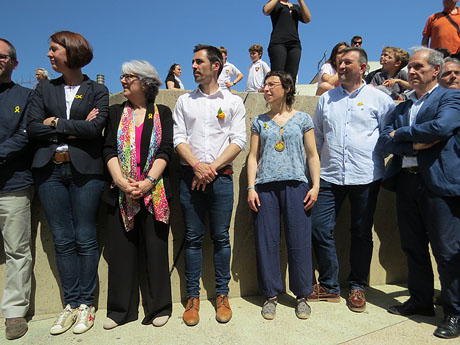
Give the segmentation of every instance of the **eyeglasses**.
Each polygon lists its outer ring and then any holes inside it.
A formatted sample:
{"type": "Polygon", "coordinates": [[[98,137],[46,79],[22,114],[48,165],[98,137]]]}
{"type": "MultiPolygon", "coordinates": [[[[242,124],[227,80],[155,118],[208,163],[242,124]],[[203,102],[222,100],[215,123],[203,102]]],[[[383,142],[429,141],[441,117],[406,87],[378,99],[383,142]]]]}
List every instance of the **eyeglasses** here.
{"type": "Polygon", "coordinates": [[[139,79],[139,77],[135,75],[131,74],[122,74],[124,75],[120,75],[120,80],[124,79],[123,78],[127,81],[130,82],[136,79],[139,79]]]}
{"type": "Polygon", "coordinates": [[[0,61],[4,61],[8,59],[9,58],[11,58],[11,56],[9,55],[0,54],[0,61]]]}
{"type": "Polygon", "coordinates": [[[268,82],[270,83],[265,83],[264,86],[264,88],[267,87],[271,90],[272,89],[273,89],[278,86],[282,84],[281,82],[268,82]]]}

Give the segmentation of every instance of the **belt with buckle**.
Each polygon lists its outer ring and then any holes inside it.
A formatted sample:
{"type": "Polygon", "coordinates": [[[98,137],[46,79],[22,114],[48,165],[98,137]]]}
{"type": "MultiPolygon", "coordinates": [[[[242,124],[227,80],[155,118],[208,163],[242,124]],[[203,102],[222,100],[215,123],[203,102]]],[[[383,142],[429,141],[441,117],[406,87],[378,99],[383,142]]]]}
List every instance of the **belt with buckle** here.
{"type": "Polygon", "coordinates": [[[417,166],[412,166],[414,167],[410,167],[402,168],[401,171],[404,172],[411,174],[419,174],[419,167],[417,166]]]}
{"type": "Polygon", "coordinates": [[[52,161],[56,164],[61,164],[65,162],[69,162],[71,161],[69,152],[68,151],[66,152],[55,152],[52,158],[52,161]]]}

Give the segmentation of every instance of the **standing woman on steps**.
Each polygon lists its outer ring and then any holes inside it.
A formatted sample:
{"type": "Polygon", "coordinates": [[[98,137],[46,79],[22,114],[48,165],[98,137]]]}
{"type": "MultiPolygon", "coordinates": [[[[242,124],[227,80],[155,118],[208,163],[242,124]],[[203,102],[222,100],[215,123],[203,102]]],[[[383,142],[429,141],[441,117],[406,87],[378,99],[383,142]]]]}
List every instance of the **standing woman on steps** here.
{"type": "Polygon", "coordinates": [[[167,199],[170,190],[167,166],[173,153],[173,124],[171,110],[166,106],[154,103],[161,83],[156,69],[146,61],[133,60],[122,65],[122,73],[120,79],[127,102],[111,105],[109,112],[109,118],[105,133],[104,157],[110,176],[110,182],[105,185],[103,200],[109,204],[107,215],[107,240],[106,248],[108,267],[108,286],[107,317],[103,325],[104,329],[111,329],[126,323],[137,320],[139,307],[139,287],[142,294],[143,309],[145,314],[141,324],[150,324],[159,327],[165,325],[172,313],[172,305],[168,258],[168,240],[170,211],[167,199]]]}
{"type": "Polygon", "coordinates": [[[109,97],[107,88],[103,85],[97,84],[82,73],[81,68],[88,64],[93,58],[92,48],[86,39],[80,34],[67,31],[61,31],[51,35],[48,55],[53,69],[63,76],[50,81],[44,81],[38,84],[29,109],[27,131],[31,139],[35,152],[32,163],[32,169],[37,190],[52,233],[56,255],[56,261],[63,293],[65,308],[60,314],[49,331],[54,335],[63,333],[75,324],[73,333],[83,333],[93,326],[95,316],[94,293],[98,280],[97,274],[99,255],[96,233],[97,212],[103,189],[103,178],[104,166],[102,156],[103,139],[102,134],[108,114],[109,97]]]}
{"type": "Polygon", "coordinates": [[[293,4],[288,1],[280,0],[270,0],[263,8],[263,12],[266,16],[270,15],[273,29],[272,30],[268,51],[270,59],[272,71],[284,71],[290,74],[294,81],[296,81],[301,55],[301,44],[298,31],[298,22],[309,23],[311,20],[311,15],[304,1],[305,0],[298,0],[298,5],[293,4]]]}
{"type": "Polygon", "coordinates": [[[250,151],[247,164],[248,182],[248,203],[253,212],[258,282],[260,291],[267,297],[262,309],[262,316],[266,319],[273,320],[276,312],[277,297],[284,289],[280,269],[280,215],[283,216],[287,247],[289,271],[289,287],[297,297],[295,313],[299,319],[306,319],[312,314],[305,297],[312,293],[312,267],[310,210],[316,202],[319,190],[320,162],[316,147],[312,120],[310,115],[292,108],[295,92],[294,81],[288,73],[277,71],[271,71],[266,76],[263,88],[265,99],[270,106],[270,111],[255,118],[251,127],[250,151]]]}

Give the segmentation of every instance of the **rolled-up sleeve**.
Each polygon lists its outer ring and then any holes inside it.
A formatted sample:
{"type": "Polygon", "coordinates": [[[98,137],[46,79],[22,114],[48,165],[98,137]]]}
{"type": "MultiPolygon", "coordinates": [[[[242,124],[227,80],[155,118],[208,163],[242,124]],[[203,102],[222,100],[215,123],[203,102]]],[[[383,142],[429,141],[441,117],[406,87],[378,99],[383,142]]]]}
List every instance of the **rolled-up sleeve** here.
{"type": "Polygon", "coordinates": [[[236,103],[234,109],[234,114],[232,114],[232,118],[229,135],[230,143],[236,144],[238,146],[243,150],[245,146],[246,142],[246,128],[245,109],[244,105],[241,99],[238,96],[238,101],[234,102],[236,103]]]}

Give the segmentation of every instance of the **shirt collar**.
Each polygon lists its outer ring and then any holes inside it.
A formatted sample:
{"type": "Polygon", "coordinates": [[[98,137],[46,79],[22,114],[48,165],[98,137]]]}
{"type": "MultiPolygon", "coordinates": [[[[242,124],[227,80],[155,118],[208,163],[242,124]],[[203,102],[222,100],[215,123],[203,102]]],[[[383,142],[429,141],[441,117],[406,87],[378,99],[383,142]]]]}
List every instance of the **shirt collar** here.
{"type": "Polygon", "coordinates": [[[340,85],[341,90],[342,88],[342,93],[345,95],[349,95],[351,97],[356,97],[367,84],[366,83],[363,79],[362,81],[363,83],[359,88],[355,90],[351,93],[342,87],[342,85],[340,85]]]}
{"type": "Polygon", "coordinates": [[[219,86],[217,90],[213,93],[208,95],[201,91],[201,90],[198,86],[197,89],[195,91],[196,96],[208,97],[212,97],[215,98],[219,97],[223,98],[224,95],[223,92],[222,88],[219,86]]]}
{"type": "Polygon", "coordinates": [[[424,101],[438,86],[437,82],[434,87],[427,92],[421,97],[417,99],[417,96],[415,90],[409,95],[409,99],[413,101],[413,103],[419,103],[424,101]]]}

